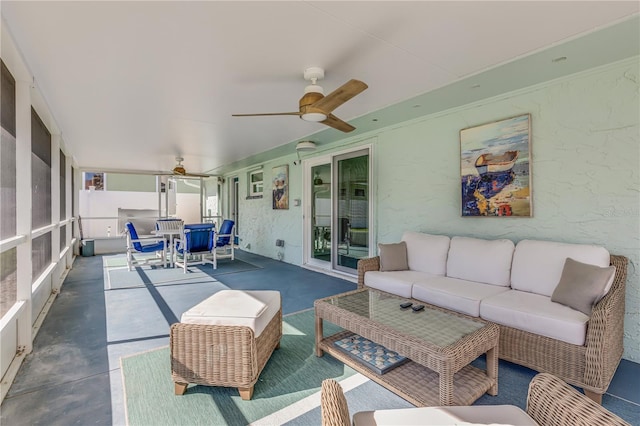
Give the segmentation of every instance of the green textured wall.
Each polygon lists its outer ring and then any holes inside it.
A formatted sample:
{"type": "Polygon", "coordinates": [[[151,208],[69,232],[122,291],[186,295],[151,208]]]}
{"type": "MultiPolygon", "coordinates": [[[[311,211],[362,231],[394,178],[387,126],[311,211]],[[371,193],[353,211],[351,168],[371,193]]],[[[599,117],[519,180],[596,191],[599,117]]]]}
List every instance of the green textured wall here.
{"type": "MultiPolygon", "coordinates": [[[[374,143],[373,165],[375,201],[375,236],[378,242],[397,242],[405,230],[486,238],[506,238],[516,242],[526,238],[575,243],[590,243],[604,246],[612,253],[627,256],[630,260],[627,283],[625,327],[625,358],[638,362],[640,356],[640,57],[624,61],[403,123],[360,137],[361,143],[374,143]],[[462,218],[460,212],[460,129],[526,113],[531,113],[532,129],[531,157],[533,218],[462,218]]],[[[299,207],[285,212],[269,210],[267,201],[248,200],[241,203],[241,218],[259,220],[262,225],[257,239],[263,239],[266,244],[252,247],[253,251],[273,257],[273,241],[286,234],[288,251],[284,261],[300,264],[302,260],[302,211],[299,207]],[[254,217],[256,203],[261,207],[254,217]]],[[[290,198],[302,198],[300,167],[293,167],[290,198]]],[[[333,144],[335,151],[358,145],[358,140],[344,139],[333,144]]],[[[291,156],[268,165],[290,161],[295,158],[291,156]]],[[[319,155],[332,147],[323,146],[319,155]]]]}

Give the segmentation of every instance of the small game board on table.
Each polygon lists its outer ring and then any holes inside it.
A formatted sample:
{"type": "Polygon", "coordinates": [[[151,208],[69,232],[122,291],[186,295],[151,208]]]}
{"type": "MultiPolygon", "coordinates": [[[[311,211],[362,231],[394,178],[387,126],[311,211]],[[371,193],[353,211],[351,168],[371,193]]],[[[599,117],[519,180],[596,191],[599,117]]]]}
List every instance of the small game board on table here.
{"type": "Polygon", "coordinates": [[[334,342],[335,346],[374,371],[381,375],[402,364],[409,359],[387,349],[383,346],[375,343],[356,334],[352,334],[334,342]]]}

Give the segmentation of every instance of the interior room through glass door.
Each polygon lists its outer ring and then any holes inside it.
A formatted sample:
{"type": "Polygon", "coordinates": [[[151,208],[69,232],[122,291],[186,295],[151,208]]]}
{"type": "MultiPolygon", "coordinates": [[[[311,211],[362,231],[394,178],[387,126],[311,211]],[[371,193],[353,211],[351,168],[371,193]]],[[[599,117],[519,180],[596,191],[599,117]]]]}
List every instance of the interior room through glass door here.
{"type": "Polygon", "coordinates": [[[358,259],[369,257],[369,200],[370,196],[369,177],[369,150],[361,150],[333,157],[334,168],[333,177],[335,194],[333,202],[333,226],[334,230],[332,248],[334,252],[333,261],[333,268],[351,273],[357,270],[358,259]]]}
{"type": "Polygon", "coordinates": [[[331,260],[331,210],[332,206],[331,197],[331,164],[327,163],[314,166],[311,169],[311,183],[312,193],[311,216],[311,257],[317,260],[327,262],[327,266],[331,260]]]}

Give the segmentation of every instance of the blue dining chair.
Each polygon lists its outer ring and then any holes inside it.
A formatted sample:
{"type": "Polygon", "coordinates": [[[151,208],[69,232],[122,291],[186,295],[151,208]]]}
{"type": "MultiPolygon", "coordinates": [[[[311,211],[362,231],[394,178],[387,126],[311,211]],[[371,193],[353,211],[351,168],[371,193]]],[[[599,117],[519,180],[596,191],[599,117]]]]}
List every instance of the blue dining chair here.
{"type": "Polygon", "coordinates": [[[134,266],[136,266],[149,263],[156,260],[161,260],[164,268],[166,265],[166,259],[167,247],[165,238],[163,236],[155,237],[148,237],[140,238],[132,222],[127,222],[125,225],[126,238],[127,242],[127,250],[126,248],[128,270],[132,271],[134,266]],[[157,258],[161,259],[135,259],[134,253],[155,253],[157,258]]]}
{"type": "Polygon", "coordinates": [[[193,265],[209,263],[213,265],[214,269],[216,268],[214,250],[215,244],[214,240],[215,236],[215,225],[211,223],[203,223],[199,224],[185,224],[179,239],[175,239],[175,254],[176,258],[174,264],[183,268],[186,274],[189,265],[193,265]],[[200,260],[195,260],[189,259],[195,257],[200,260]],[[180,261],[178,257],[182,258],[180,261]]]}
{"type": "Polygon", "coordinates": [[[213,252],[213,259],[214,269],[217,269],[217,259],[227,259],[235,260],[235,251],[236,236],[234,235],[235,221],[227,219],[223,221],[215,240],[215,246],[213,252]]]}

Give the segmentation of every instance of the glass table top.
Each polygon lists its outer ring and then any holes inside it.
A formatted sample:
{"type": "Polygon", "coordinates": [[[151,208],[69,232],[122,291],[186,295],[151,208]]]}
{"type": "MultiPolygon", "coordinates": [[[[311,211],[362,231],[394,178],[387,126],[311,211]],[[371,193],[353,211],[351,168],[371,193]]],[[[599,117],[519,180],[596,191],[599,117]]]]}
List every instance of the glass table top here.
{"type": "MultiPolygon", "coordinates": [[[[465,336],[484,327],[486,324],[475,320],[464,318],[443,311],[427,308],[415,313],[411,308],[401,309],[400,304],[407,301],[403,298],[374,290],[366,289],[366,290],[346,295],[339,295],[325,300],[325,302],[360,316],[367,318],[394,329],[402,333],[416,337],[441,347],[449,346],[465,336]]],[[[413,301],[414,305],[420,304],[420,302],[413,301]]]]}

